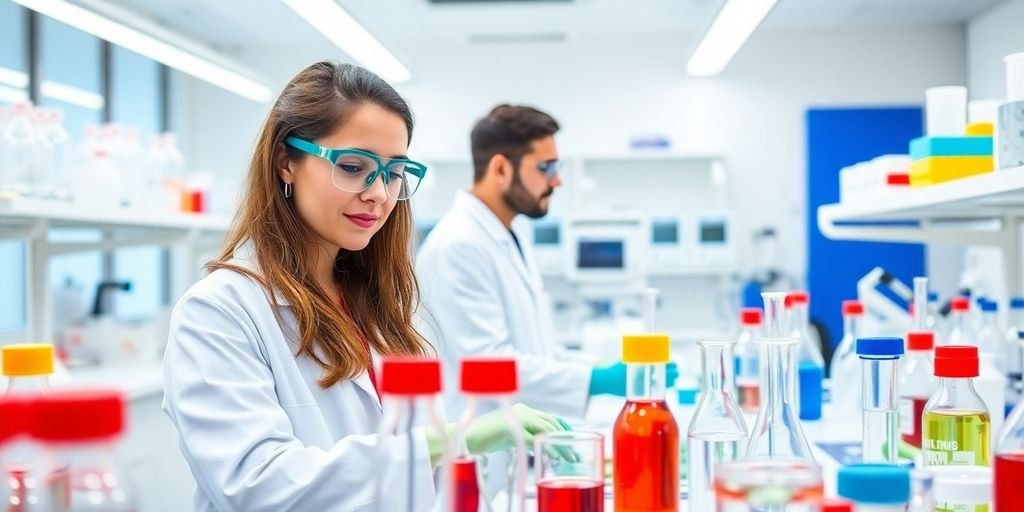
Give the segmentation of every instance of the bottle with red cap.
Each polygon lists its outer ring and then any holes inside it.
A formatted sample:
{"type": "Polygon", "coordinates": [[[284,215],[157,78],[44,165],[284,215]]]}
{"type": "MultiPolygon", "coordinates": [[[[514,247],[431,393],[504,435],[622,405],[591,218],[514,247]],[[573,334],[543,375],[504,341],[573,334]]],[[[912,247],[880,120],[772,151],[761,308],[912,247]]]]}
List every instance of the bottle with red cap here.
{"type": "Polygon", "coordinates": [[[756,340],[760,338],[762,315],[761,308],[743,308],[740,315],[741,325],[741,331],[737,339],[735,351],[735,367],[738,402],[741,409],[745,412],[753,414],[757,412],[760,403],[759,382],[758,348],[756,340]]]}
{"type": "Polygon", "coordinates": [[[844,331],[843,336],[832,357],[830,372],[832,385],[831,390],[831,401],[834,409],[841,414],[857,414],[861,409],[861,364],[856,352],[856,339],[862,335],[860,327],[864,311],[863,304],[856,300],[845,300],[842,304],[842,312],[844,323],[844,331]]]}
{"type": "Polygon", "coordinates": [[[518,379],[516,359],[502,357],[467,357],[460,361],[460,390],[466,399],[466,406],[457,426],[454,445],[455,453],[451,466],[452,512],[474,512],[491,509],[494,504],[507,499],[508,511],[525,512],[525,502],[527,470],[527,447],[523,426],[513,409],[512,399],[518,391],[518,379]],[[495,447],[485,446],[500,437],[490,435],[474,436],[473,429],[480,431],[501,431],[500,442],[506,450],[495,453],[495,447]],[[503,424],[490,426],[485,424],[495,421],[503,424]],[[492,453],[485,458],[474,454],[492,453]]]}
{"type": "Polygon", "coordinates": [[[435,493],[431,483],[434,466],[445,467],[450,454],[446,426],[440,406],[441,370],[440,362],[435,359],[396,356],[383,358],[380,368],[380,391],[382,399],[383,416],[377,440],[378,462],[376,469],[375,506],[379,512],[400,512],[422,510],[424,504],[446,499],[445,493],[435,493]]]}
{"type": "Polygon", "coordinates": [[[787,309],[791,309],[789,316],[791,323],[791,336],[800,340],[797,369],[797,392],[799,414],[800,420],[817,420],[821,418],[822,414],[824,367],[824,360],[820,350],[810,333],[809,314],[809,293],[805,291],[796,291],[788,293],[786,301],[787,309]]]}
{"type": "Polygon", "coordinates": [[[64,391],[36,397],[29,406],[27,431],[30,435],[44,446],[44,455],[38,471],[42,484],[37,487],[39,505],[36,509],[57,512],[134,512],[138,510],[135,494],[126,478],[126,474],[119,470],[114,450],[125,429],[125,407],[122,393],[115,391],[64,391]]]}
{"type": "Polygon", "coordinates": [[[925,406],[922,422],[922,437],[923,461],[926,466],[962,465],[977,466],[986,466],[990,465],[991,424],[990,415],[985,403],[976,390],[973,381],[979,374],[979,356],[977,346],[941,346],[935,349],[935,375],[939,380],[938,389],[925,406]]]}
{"type": "Polygon", "coordinates": [[[970,299],[962,296],[952,298],[951,302],[949,334],[947,340],[940,340],[939,345],[977,345],[970,315],[970,299]]]}
{"type": "Polygon", "coordinates": [[[907,352],[900,370],[898,388],[900,394],[899,403],[899,422],[901,437],[903,441],[916,447],[921,448],[921,421],[925,405],[937,388],[937,382],[934,377],[934,364],[932,358],[934,343],[934,334],[928,330],[918,332],[909,332],[907,336],[907,352]]]}

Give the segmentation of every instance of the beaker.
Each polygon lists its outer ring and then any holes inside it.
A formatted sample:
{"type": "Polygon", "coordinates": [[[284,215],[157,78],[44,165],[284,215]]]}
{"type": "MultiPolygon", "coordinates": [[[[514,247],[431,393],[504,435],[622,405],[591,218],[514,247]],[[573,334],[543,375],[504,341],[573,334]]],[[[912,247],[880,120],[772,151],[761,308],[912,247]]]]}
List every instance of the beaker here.
{"type": "Polygon", "coordinates": [[[743,417],[734,397],[732,348],[735,342],[731,340],[698,341],[702,354],[703,381],[700,400],[688,428],[687,436],[689,508],[693,510],[712,510],[714,505],[714,470],[719,464],[737,459],[741,453],[741,443],[745,441],[748,433],[743,417]]]}
{"type": "Polygon", "coordinates": [[[598,433],[579,431],[567,431],[541,434],[534,439],[534,452],[536,460],[536,474],[539,512],[602,512],[604,508],[604,437],[598,433]]]}
{"type": "Polygon", "coordinates": [[[889,337],[861,338],[857,340],[856,352],[862,363],[862,392],[863,458],[864,462],[887,462],[895,464],[897,460],[897,447],[899,427],[897,376],[899,360],[904,352],[904,343],[901,338],[889,337]]]}
{"type": "Polygon", "coordinates": [[[719,466],[716,471],[715,487],[717,512],[818,512],[824,493],[822,477],[820,468],[812,462],[804,460],[746,460],[726,463],[719,466]]]}

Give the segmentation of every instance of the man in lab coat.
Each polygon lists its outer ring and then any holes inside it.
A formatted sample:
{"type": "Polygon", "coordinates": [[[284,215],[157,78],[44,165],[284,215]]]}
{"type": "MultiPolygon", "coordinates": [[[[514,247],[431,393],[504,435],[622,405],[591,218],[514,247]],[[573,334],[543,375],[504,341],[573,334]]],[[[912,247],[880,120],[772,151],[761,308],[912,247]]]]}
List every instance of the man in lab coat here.
{"type": "Polygon", "coordinates": [[[448,415],[462,414],[462,403],[457,392],[458,362],[464,356],[513,355],[518,358],[520,400],[529,406],[571,417],[583,418],[589,395],[603,393],[625,395],[625,368],[620,363],[599,367],[589,355],[566,351],[555,339],[550,305],[531,249],[512,222],[519,214],[538,219],[547,213],[553,192],[562,184],[559,174],[559,156],[554,136],[560,127],[551,116],[532,107],[499,105],[475,125],[470,136],[475,179],[470,191],[459,191],[452,207],[425,239],[416,261],[422,301],[418,317],[421,331],[438,349],[447,373],[445,402],[448,415]]]}

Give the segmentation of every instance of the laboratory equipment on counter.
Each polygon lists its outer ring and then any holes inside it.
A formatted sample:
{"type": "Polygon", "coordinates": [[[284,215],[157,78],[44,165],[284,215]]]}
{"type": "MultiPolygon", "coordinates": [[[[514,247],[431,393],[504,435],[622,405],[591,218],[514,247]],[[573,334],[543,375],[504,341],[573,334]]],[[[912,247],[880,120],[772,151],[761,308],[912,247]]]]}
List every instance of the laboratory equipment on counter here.
{"type": "Polygon", "coordinates": [[[790,292],[787,298],[787,305],[791,307],[792,311],[789,315],[792,324],[790,336],[800,340],[797,370],[798,374],[797,385],[797,402],[799,406],[799,416],[801,420],[816,420],[821,418],[822,411],[824,368],[824,361],[820,350],[810,333],[809,324],[809,294],[804,291],[790,292]]]}
{"type": "Polygon", "coordinates": [[[696,236],[688,254],[691,266],[701,269],[714,268],[720,269],[733,267],[735,263],[735,251],[730,229],[731,215],[724,213],[716,213],[708,212],[694,215],[696,225],[688,231],[696,236]]]}
{"type": "MultiPolygon", "coordinates": [[[[441,391],[441,368],[439,360],[411,357],[386,357],[381,360],[379,382],[383,411],[383,415],[376,445],[377,457],[374,472],[376,480],[374,504],[379,512],[395,512],[420,510],[423,504],[435,499],[433,495],[423,495],[422,486],[416,486],[417,477],[416,472],[424,469],[409,461],[423,460],[414,453],[416,449],[431,449],[415,442],[416,430],[420,425],[426,425],[441,438],[433,442],[440,444],[442,473],[447,470],[450,457],[446,426],[439,404],[439,395],[441,391]],[[394,493],[402,498],[394,500],[384,500],[385,493],[394,493]]],[[[442,501],[451,494],[439,491],[438,496],[442,501]]],[[[442,503],[437,510],[446,511],[447,507],[442,503]]]]}
{"type": "Polygon", "coordinates": [[[930,330],[927,326],[927,318],[929,313],[928,304],[928,277],[915,277],[913,280],[914,292],[910,310],[912,319],[911,330],[919,332],[930,330]]]}
{"type": "Polygon", "coordinates": [[[910,500],[910,469],[889,464],[864,463],[846,466],[839,469],[837,481],[837,494],[853,502],[857,512],[904,512],[910,500]]]}
{"type": "Polygon", "coordinates": [[[939,386],[936,392],[926,404],[922,421],[922,438],[923,460],[925,466],[962,465],[988,465],[990,460],[991,424],[989,412],[984,402],[975,389],[973,381],[979,374],[978,348],[974,346],[943,346],[935,348],[935,375],[939,380],[939,386]]]}
{"type": "Polygon", "coordinates": [[[1022,370],[1024,370],[1024,353],[1019,342],[1020,332],[1024,327],[1024,297],[1013,297],[1010,301],[1009,313],[1003,343],[1003,351],[1005,358],[1006,376],[1008,380],[1007,387],[1007,404],[1015,404],[1022,394],[1022,370]]]}
{"type": "Polygon", "coordinates": [[[997,511],[1015,510],[1024,504],[1024,401],[1020,401],[1007,421],[998,442],[994,464],[995,492],[995,506],[997,511]]]}
{"type": "MultiPolygon", "coordinates": [[[[934,511],[939,512],[989,512],[993,510],[993,469],[988,467],[972,466],[946,466],[926,468],[934,477],[933,497],[934,501],[934,511]]],[[[1016,502],[1008,507],[995,507],[996,511],[1003,512],[1020,510],[1022,502],[1016,502]]],[[[1022,484],[1018,480],[1017,485],[1022,484]]]]}
{"type": "Polygon", "coordinates": [[[972,327],[970,317],[970,299],[962,296],[952,298],[950,304],[949,334],[947,340],[940,340],[939,345],[971,345],[978,346],[977,338],[972,327]]]}
{"type": "Polygon", "coordinates": [[[715,486],[717,512],[819,512],[823,498],[824,487],[820,468],[809,460],[744,460],[725,463],[717,468],[715,486]]]}
{"type": "Polygon", "coordinates": [[[616,512],[677,512],[680,499],[679,488],[679,429],[665,399],[665,366],[669,359],[669,336],[664,334],[647,333],[622,336],[622,361],[627,364],[627,400],[616,420],[613,429],[613,476],[615,508],[616,512]]]}
{"type": "Polygon", "coordinates": [[[829,373],[831,378],[831,402],[835,410],[841,415],[856,414],[861,408],[860,362],[856,353],[856,341],[861,335],[860,326],[864,311],[863,304],[856,300],[847,300],[842,302],[842,309],[844,324],[844,331],[842,339],[832,357],[832,362],[829,373]]]}
{"type": "Polygon", "coordinates": [[[998,311],[998,306],[996,302],[991,300],[984,300],[981,305],[981,313],[980,326],[977,335],[977,342],[980,354],[990,354],[996,358],[995,365],[1005,376],[1004,362],[1001,360],[1004,354],[1003,346],[1004,334],[1002,330],[999,326],[997,317],[998,311]]]}
{"type": "Polygon", "coordinates": [[[124,472],[119,469],[114,452],[114,447],[125,431],[126,414],[124,399],[120,392],[98,390],[94,391],[64,391],[38,397],[30,405],[29,433],[45,446],[41,475],[46,480],[45,492],[40,495],[43,505],[40,509],[56,512],[133,512],[139,509],[135,494],[124,472]]]}
{"type": "Polygon", "coordinates": [[[566,252],[561,237],[562,229],[561,222],[554,218],[534,219],[532,228],[533,244],[535,260],[542,275],[564,275],[565,269],[566,252]]]}
{"type": "Polygon", "coordinates": [[[714,506],[714,470],[720,464],[740,458],[748,432],[742,413],[737,404],[734,395],[732,346],[737,342],[730,340],[708,340],[698,342],[702,353],[702,368],[703,380],[700,399],[687,431],[688,491],[689,508],[693,510],[712,510],[714,506]]]}
{"type": "Polygon", "coordinates": [[[525,498],[527,471],[527,445],[522,433],[522,428],[511,408],[511,399],[518,391],[518,382],[516,362],[515,358],[493,357],[465,357],[460,362],[460,390],[466,399],[464,412],[459,422],[453,442],[456,452],[452,460],[452,512],[475,512],[479,510],[489,510],[502,493],[509,503],[508,512],[525,512],[525,498]],[[470,424],[483,413],[483,402],[496,402],[512,438],[511,454],[507,457],[494,457],[490,462],[507,461],[508,468],[493,467],[488,470],[509,476],[508,480],[489,479],[482,466],[485,459],[471,455],[466,444],[465,432],[470,424]],[[484,483],[492,481],[505,482],[504,491],[496,489],[498,495],[490,496],[484,483]]]}
{"type": "Polygon", "coordinates": [[[932,473],[926,470],[920,469],[914,469],[910,471],[911,489],[911,501],[906,512],[934,512],[934,501],[933,497],[934,477],[932,473]]]}
{"type": "Polygon", "coordinates": [[[913,291],[904,283],[896,277],[881,267],[876,267],[858,280],[857,287],[858,298],[864,306],[865,312],[864,320],[861,325],[862,335],[878,336],[883,335],[889,336],[900,335],[910,330],[910,319],[907,306],[913,299],[913,291]]]}
{"type": "Polygon", "coordinates": [[[643,215],[618,213],[599,215],[576,215],[568,218],[565,227],[565,237],[568,253],[566,275],[569,282],[578,285],[582,296],[602,295],[607,296],[634,294],[645,286],[647,271],[644,256],[648,246],[647,217],[643,215]]]}
{"type": "Polygon", "coordinates": [[[763,292],[767,337],[760,340],[760,378],[761,402],[746,450],[746,458],[789,459],[802,459],[814,462],[812,452],[802,430],[796,409],[795,398],[796,369],[794,368],[795,354],[799,340],[792,338],[773,337],[783,332],[784,316],[783,303],[787,294],[783,292],[763,292]]]}
{"type": "Polygon", "coordinates": [[[962,86],[936,86],[925,89],[926,107],[926,133],[930,136],[959,136],[964,134],[964,130],[967,124],[967,88],[962,86]]]}
{"type": "Polygon", "coordinates": [[[567,431],[541,434],[535,438],[534,443],[538,504],[538,512],[603,512],[605,499],[604,494],[604,437],[598,433],[578,431],[567,431]]]}
{"type": "Polygon", "coordinates": [[[687,260],[694,247],[683,242],[683,234],[682,219],[678,216],[653,216],[650,221],[650,249],[647,256],[647,264],[651,273],[670,273],[686,268],[689,264],[687,260]]]}
{"type": "Polygon", "coordinates": [[[757,340],[761,338],[762,311],[758,308],[743,308],[740,313],[741,331],[737,339],[735,350],[736,385],[739,405],[744,412],[755,414],[759,406],[760,387],[759,380],[759,349],[757,340]]]}
{"type": "Polygon", "coordinates": [[[857,340],[857,353],[862,363],[862,383],[863,411],[862,415],[863,435],[863,462],[886,462],[894,464],[897,460],[897,452],[899,427],[898,398],[898,376],[899,360],[904,352],[904,343],[901,338],[887,337],[878,338],[861,338],[857,340]]]}
{"type": "Polygon", "coordinates": [[[898,387],[900,395],[899,408],[899,422],[902,441],[921,449],[922,428],[921,424],[924,408],[927,402],[935,392],[937,383],[934,377],[934,364],[932,358],[934,346],[934,333],[927,331],[911,332],[907,334],[907,352],[900,369],[898,387]]]}
{"type": "Polygon", "coordinates": [[[994,361],[996,356],[992,354],[980,353],[979,358],[979,375],[974,381],[975,389],[985,404],[990,414],[992,443],[998,440],[1005,418],[1005,397],[1006,379],[1004,374],[995,366],[994,361]]]}
{"type": "Polygon", "coordinates": [[[8,379],[7,386],[3,394],[26,394],[30,395],[50,392],[50,377],[54,371],[54,350],[52,345],[46,344],[15,344],[3,346],[0,350],[2,365],[2,373],[8,379]]]}

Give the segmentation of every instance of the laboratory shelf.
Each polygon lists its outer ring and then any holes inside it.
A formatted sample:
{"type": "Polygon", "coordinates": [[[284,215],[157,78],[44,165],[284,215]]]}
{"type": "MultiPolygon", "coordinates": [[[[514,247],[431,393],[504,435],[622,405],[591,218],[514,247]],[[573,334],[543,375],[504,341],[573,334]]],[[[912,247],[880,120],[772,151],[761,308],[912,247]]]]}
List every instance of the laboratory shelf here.
{"type": "Polygon", "coordinates": [[[829,239],[843,240],[881,241],[995,246],[1003,250],[1006,281],[1012,284],[1010,292],[1016,294],[1024,291],[1019,264],[1021,260],[1021,225],[1024,220],[1024,167],[1015,167],[926,187],[882,191],[870,199],[824,205],[817,210],[817,222],[820,232],[829,239]]]}
{"type": "Polygon", "coordinates": [[[64,201],[23,198],[0,198],[0,226],[26,225],[40,221],[47,221],[50,227],[126,228],[170,230],[194,230],[223,232],[227,230],[230,224],[230,218],[206,215],[155,211],[151,209],[129,208],[92,208],[64,201]]]}
{"type": "Polygon", "coordinates": [[[115,389],[124,393],[128,400],[136,400],[162,394],[163,386],[163,376],[162,363],[158,362],[142,362],[134,364],[73,368],[69,370],[69,376],[66,382],[53,384],[55,388],[66,389],[91,389],[102,388],[115,389]]]}

